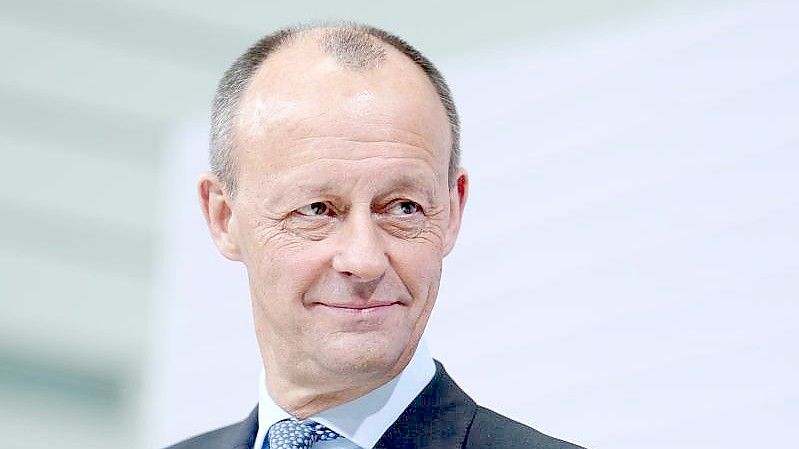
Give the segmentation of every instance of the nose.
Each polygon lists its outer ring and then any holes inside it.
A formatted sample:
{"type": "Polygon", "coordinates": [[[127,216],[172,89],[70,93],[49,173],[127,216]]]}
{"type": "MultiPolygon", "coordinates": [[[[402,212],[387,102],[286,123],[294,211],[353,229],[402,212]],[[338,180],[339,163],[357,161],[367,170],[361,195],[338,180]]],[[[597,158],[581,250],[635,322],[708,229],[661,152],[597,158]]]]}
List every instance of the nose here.
{"type": "Polygon", "coordinates": [[[386,252],[383,236],[377,224],[373,218],[371,212],[356,212],[352,211],[346,218],[339,229],[337,240],[337,249],[333,261],[333,267],[336,271],[361,282],[368,282],[376,280],[383,276],[387,269],[388,263],[388,256],[386,252]]]}

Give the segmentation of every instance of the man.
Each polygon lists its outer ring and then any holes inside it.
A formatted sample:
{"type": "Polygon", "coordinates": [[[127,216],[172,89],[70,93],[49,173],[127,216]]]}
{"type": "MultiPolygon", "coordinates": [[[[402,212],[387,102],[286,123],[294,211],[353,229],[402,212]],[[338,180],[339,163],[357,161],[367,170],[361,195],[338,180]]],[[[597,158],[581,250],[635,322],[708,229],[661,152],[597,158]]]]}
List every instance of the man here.
{"type": "Polygon", "coordinates": [[[226,258],[244,263],[248,272],[256,333],[264,365],[259,405],[243,422],[184,441],[173,448],[315,448],[499,447],[576,448],[476,405],[431,358],[420,341],[438,292],[442,261],[455,244],[468,192],[468,175],[459,165],[458,117],[447,85],[432,64],[404,41],[381,30],[352,23],[282,30],[261,40],[241,56],[224,75],[215,98],[211,140],[211,172],[202,176],[198,185],[202,208],[214,243],[226,258]]]}

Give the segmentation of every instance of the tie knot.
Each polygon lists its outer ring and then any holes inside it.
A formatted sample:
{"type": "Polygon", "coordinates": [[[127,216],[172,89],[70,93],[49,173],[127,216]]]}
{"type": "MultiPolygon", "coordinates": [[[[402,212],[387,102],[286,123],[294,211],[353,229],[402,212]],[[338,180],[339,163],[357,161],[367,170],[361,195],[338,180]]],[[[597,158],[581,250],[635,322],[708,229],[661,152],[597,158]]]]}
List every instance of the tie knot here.
{"type": "Polygon", "coordinates": [[[276,423],[270,427],[268,433],[269,449],[308,449],[317,441],[332,440],[340,436],[321,424],[317,423],[313,421],[301,422],[294,418],[290,418],[276,423]]]}

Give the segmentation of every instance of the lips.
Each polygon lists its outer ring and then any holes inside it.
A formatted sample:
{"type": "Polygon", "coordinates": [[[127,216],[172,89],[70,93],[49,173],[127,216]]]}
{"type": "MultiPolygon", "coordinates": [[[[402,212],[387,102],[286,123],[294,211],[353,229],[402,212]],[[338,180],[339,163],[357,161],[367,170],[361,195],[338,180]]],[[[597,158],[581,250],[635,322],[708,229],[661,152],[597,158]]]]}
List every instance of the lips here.
{"type": "Polygon", "coordinates": [[[380,301],[376,302],[372,302],[362,303],[336,303],[318,302],[317,304],[328,307],[338,309],[358,311],[366,311],[372,309],[376,309],[390,306],[396,304],[400,303],[397,301],[380,301]]]}

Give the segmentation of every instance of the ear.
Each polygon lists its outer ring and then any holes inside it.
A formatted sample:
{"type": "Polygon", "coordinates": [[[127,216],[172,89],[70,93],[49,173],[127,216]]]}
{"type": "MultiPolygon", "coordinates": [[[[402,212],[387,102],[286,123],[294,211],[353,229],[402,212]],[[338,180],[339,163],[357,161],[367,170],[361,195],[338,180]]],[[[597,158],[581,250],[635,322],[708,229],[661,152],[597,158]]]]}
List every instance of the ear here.
{"type": "Polygon", "coordinates": [[[444,256],[448,255],[453,248],[458,235],[465,206],[468,196],[469,181],[467,172],[463,169],[459,168],[455,175],[456,179],[455,183],[449,190],[449,197],[450,207],[449,220],[446,231],[444,245],[444,256]]]}
{"type": "Polygon", "coordinates": [[[232,202],[219,179],[211,173],[205,173],[200,176],[198,184],[198,189],[200,205],[213,241],[222,255],[231,260],[241,261],[241,254],[235,224],[236,220],[232,206],[232,202]]]}

